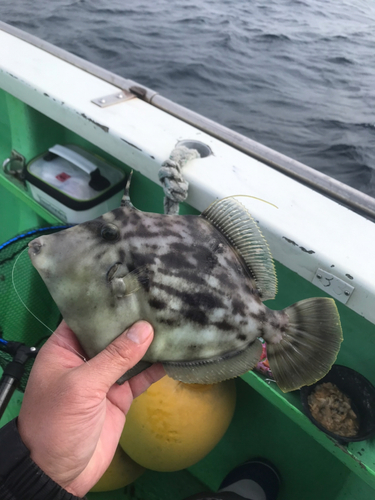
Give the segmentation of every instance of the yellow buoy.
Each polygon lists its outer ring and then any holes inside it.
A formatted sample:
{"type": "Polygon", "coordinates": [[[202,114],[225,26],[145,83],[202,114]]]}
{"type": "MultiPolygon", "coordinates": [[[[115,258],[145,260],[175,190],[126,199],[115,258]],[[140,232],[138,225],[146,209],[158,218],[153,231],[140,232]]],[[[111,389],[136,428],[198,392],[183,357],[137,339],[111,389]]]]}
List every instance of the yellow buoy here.
{"type": "Polygon", "coordinates": [[[106,471],[97,483],[90,491],[93,492],[99,492],[115,490],[127,486],[141,476],[145,470],[145,468],[135,462],[124,452],[119,445],[111,462],[111,463],[106,471]]]}
{"type": "Polygon", "coordinates": [[[133,460],[144,467],[157,471],[174,471],[183,469],[196,463],[209,453],[221,439],[230,424],[235,408],[236,392],[234,380],[208,385],[181,383],[166,376],[153,385],[144,393],[134,400],[127,417],[126,423],[120,441],[120,445],[133,460]]]}

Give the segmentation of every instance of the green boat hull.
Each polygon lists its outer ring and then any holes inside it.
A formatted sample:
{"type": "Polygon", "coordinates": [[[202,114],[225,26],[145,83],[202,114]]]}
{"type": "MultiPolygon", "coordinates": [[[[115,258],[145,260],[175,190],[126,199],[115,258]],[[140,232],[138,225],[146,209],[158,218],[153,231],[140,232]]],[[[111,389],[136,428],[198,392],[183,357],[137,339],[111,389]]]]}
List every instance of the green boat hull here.
{"type": "MultiPolygon", "coordinates": [[[[134,483],[124,489],[111,492],[88,494],[89,499],[123,500],[152,499],[178,500],[203,490],[216,490],[224,476],[235,466],[252,457],[263,456],[275,463],[282,477],[280,500],[317,500],[369,500],[375,497],[375,451],[371,440],[342,446],[317,429],[303,413],[298,391],[284,395],[275,385],[256,373],[249,372],[237,380],[238,400],[234,418],[225,436],[208,456],[188,470],[170,473],[163,473],[148,471],[134,483]]],[[[27,162],[55,143],[73,143],[81,146],[129,172],[133,165],[126,165],[75,133],[0,89],[0,128],[5,132],[0,135],[0,158],[7,158],[12,149],[22,152],[27,162]]],[[[57,218],[36,203],[21,185],[0,173],[0,212],[1,216],[0,243],[26,230],[60,222],[57,218]]],[[[345,338],[337,363],[354,368],[374,383],[373,356],[374,325],[342,304],[338,303],[345,338]]],[[[266,305],[279,310],[303,298],[327,295],[280,263],[276,262],[279,287],[277,298],[266,305]]],[[[132,199],[135,206],[141,210],[163,212],[163,194],[161,188],[139,173],[135,173],[132,188],[132,199]]],[[[31,346],[34,340],[28,333],[30,324],[35,321],[23,307],[18,308],[16,328],[13,319],[5,314],[11,289],[7,288],[9,294],[3,293],[1,299],[1,325],[5,338],[22,341],[31,346]]],[[[0,426],[17,416],[22,400],[22,392],[16,391],[1,421],[0,426]]],[[[198,213],[193,207],[183,203],[181,213],[198,213]]],[[[39,289],[41,282],[29,284],[39,289]]]]}

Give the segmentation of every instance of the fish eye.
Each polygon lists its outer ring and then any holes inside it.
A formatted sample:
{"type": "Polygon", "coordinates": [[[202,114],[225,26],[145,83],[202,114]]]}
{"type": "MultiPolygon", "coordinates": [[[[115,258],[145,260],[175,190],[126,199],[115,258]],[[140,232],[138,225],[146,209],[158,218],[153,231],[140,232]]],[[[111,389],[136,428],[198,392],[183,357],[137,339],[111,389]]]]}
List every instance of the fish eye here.
{"type": "Polygon", "coordinates": [[[101,237],[106,240],[110,241],[114,241],[118,239],[120,234],[118,227],[115,224],[109,223],[105,225],[104,225],[101,230],[101,237]]]}

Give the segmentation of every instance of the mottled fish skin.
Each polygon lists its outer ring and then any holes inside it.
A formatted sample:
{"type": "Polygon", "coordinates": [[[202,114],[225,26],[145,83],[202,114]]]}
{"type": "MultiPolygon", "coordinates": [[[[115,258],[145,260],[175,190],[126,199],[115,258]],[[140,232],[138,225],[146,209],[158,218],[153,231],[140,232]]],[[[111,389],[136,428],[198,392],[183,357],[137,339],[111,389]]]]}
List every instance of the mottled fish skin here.
{"type": "Polygon", "coordinates": [[[336,359],[342,340],[340,320],[335,302],[329,298],[308,298],[289,306],[282,311],[271,311],[261,302],[276,296],[277,281],[272,258],[268,245],[255,221],[241,203],[231,197],[216,201],[199,216],[171,216],[140,212],[130,204],[128,182],[121,207],[94,220],[52,235],[40,237],[29,244],[29,254],[66,321],[76,334],[89,357],[94,356],[137,320],[147,320],[154,326],[154,339],[142,361],[122,377],[120,383],[156,362],[162,362],[167,373],[175,379],[190,383],[213,383],[237,376],[253,368],[259,360],[262,349],[257,337],[263,337],[267,344],[267,355],[274,378],[281,389],[286,392],[314,383],[326,374],[336,359]]]}
{"type": "Polygon", "coordinates": [[[202,360],[243,349],[261,335],[278,332],[285,320],[283,313],[269,310],[262,302],[254,282],[236,251],[215,227],[199,216],[169,216],[141,212],[129,206],[112,211],[97,219],[49,236],[37,238],[42,247],[40,254],[32,256],[35,265],[46,283],[64,318],[79,338],[88,355],[92,357],[129,326],[139,319],[149,320],[155,328],[155,338],[143,360],[152,362],[163,361],[202,360]],[[141,268],[140,289],[127,295],[117,296],[113,289],[113,282],[108,282],[107,273],[118,262],[122,276],[141,268]],[[115,241],[107,241],[101,237],[102,227],[109,223],[117,225],[121,237],[115,241]],[[82,283],[86,284],[82,294],[82,283]]]}

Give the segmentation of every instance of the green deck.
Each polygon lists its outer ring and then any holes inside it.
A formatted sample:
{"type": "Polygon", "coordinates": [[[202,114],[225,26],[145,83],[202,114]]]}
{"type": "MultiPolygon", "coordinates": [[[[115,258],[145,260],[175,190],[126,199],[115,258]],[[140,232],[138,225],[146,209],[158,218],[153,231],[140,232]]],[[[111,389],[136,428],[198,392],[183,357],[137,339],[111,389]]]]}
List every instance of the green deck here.
{"type": "MultiPolygon", "coordinates": [[[[285,395],[273,384],[269,385],[264,379],[252,371],[237,380],[238,400],[235,416],[227,433],[215,449],[203,460],[186,471],[171,473],[159,473],[148,471],[130,487],[111,493],[89,495],[90,499],[148,499],[178,500],[206,488],[217,488],[225,474],[236,465],[251,457],[262,455],[273,461],[280,471],[283,481],[280,499],[369,500],[375,497],[375,440],[354,443],[345,448],[338,445],[315,427],[302,413],[298,392],[285,395]]],[[[0,90],[0,158],[2,162],[14,148],[29,160],[57,142],[78,144],[129,171],[131,166],[121,165],[117,160],[63,127],[0,90]]],[[[21,186],[5,177],[1,171],[0,178],[0,211],[1,215],[0,244],[24,230],[59,221],[32,200],[21,186]]],[[[374,383],[373,354],[375,334],[375,326],[342,305],[338,304],[345,338],[337,362],[356,369],[374,383]]],[[[280,309],[294,302],[312,296],[324,296],[324,293],[280,264],[276,263],[279,285],[277,300],[267,302],[268,307],[280,309]]],[[[157,212],[162,212],[162,190],[136,172],[131,192],[133,202],[139,209],[157,212]]],[[[17,415],[22,396],[16,393],[0,425],[17,415]]],[[[197,213],[190,207],[184,205],[182,213],[197,213]]],[[[30,320],[25,310],[25,317],[20,319],[20,325],[30,320]]]]}

